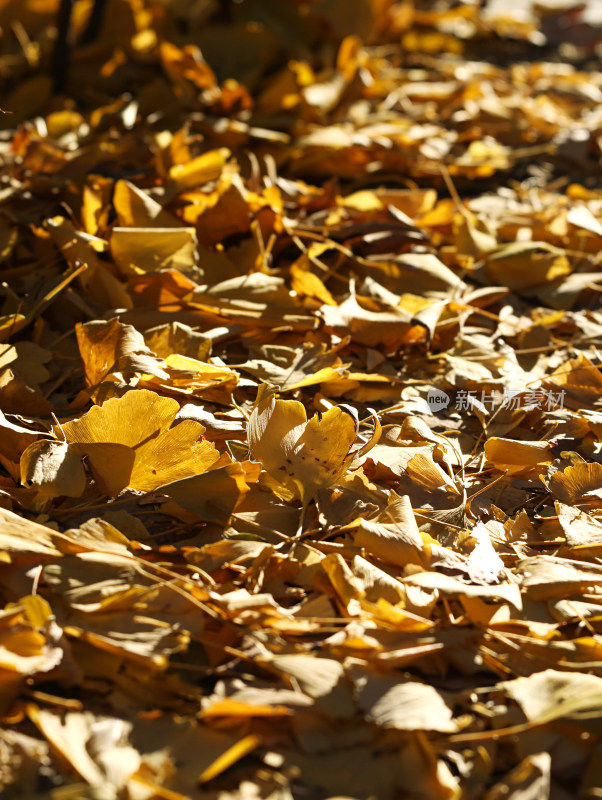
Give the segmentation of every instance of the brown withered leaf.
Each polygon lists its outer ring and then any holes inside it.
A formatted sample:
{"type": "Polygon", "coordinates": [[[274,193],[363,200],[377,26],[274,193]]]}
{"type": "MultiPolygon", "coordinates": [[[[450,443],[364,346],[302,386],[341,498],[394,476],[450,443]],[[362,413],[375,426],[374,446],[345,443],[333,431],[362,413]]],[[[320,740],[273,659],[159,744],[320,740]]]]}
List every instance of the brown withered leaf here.
{"type": "Polygon", "coordinates": [[[84,292],[92,298],[111,308],[132,308],[132,301],[123,284],[99,256],[107,249],[107,242],[99,237],[90,235],[78,230],[67,220],[62,217],[54,217],[46,221],[46,226],[54,243],[73,270],[77,270],[81,275],[80,280],[84,292]]]}
{"type": "Polygon", "coordinates": [[[63,718],[47,709],[40,708],[32,702],[27,709],[29,718],[81,779],[91,786],[97,787],[108,796],[115,797],[116,788],[124,786],[141,765],[140,754],[132,747],[122,742],[131,727],[130,723],[115,718],[96,718],[91,713],[71,711],[63,718]],[[114,765],[118,762],[119,768],[114,765]]]}
{"type": "Polygon", "coordinates": [[[159,357],[164,359],[173,354],[177,354],[206,362],[211,353],[211,340],[187,325],[177,322],[146,330],[144,337],[145,341],[150,350],[159,357]]]}
{"type": "Polygon", "coordinates": [[[588,409],[595,405],[600,396],[602,389],[602,375],[585,353],[581,352],[575,358],[567,359],[552,372],[545,380],[545,384],[554,391],[563,393],[564,404],[570,408],[579,409],[584,408],[588,409]]]}
{"type": "Polygon", "coordinates": [[[338,332],[349,333],[353,340],[365,345],[372,346],[382,345],[388,352],[397,350],[410,334],[413,328],[412,315],[400,308],[367,308],[362,306],[355,295],[350,295],[340,306],[324,305],[321,309],[321,315],[327,327],[338,332]]]}
{"type": "Polygon", "coordinates": [[[502,247],[489,254],[486,263],[487,274],[496,284],[505,285],[515,291],[519,291],[564,277],[571,272],[570,263],[563,250],[544,242],[532,242],[524,243],[516,242],[502,247]]]}
{"type": "Polygon", "coordinates": [[[38,439],[39,433],[29,428],[11,421],[0,411],[0,462],[9,473],[15,477],[20,477],[20,468],[18,467],[20,460],[22,454],[27,447],[38,439]]]}
{"type": "Polygon", "coordinates": [[[555,504],[558,515],[558,521],[563,530],[566,537],[567,543],[570,547],[595,547],[602,544],[602,525],[598,520],[587,513],[571,506],[565,505],[560,502],[556,502],[555,504]]]}
{"type": "Polygon", "coordinates": [[[519,678],[501,684],[505,692],[518,703],[529,721],[540,723],[575,716],[582,712],[596,712],[602,703],[602,679],[598,676],[581,673],[568,673],[551,669],[526,677],[519,678]]]}
{"type": "Polygon", "coordinates": [[[313,347],[309,343],[300,350],[291,348],[265,346],[258,352],[258,356],[238,366],[272,386],[279,386],[281,391],[293,391],[300,388],[338,379],[344,372],[344,365],[340,358],[333,352],[327,352],[324,343],[313,347]]]}
{"type": "Polygon", "coordinates": [[[183,399],[191,395],[202,397],[206,401],[222,403],[227,403],[231,401],[232,391],[237,385],[239,380],[237,373],[228,368],[201,361],[191,357],[175,353],[167,356],[164,362],[165,369],[164,374],[144,376],[139,383],[139,387],[158,388],[162,393],[174,395],[183,399]]]}

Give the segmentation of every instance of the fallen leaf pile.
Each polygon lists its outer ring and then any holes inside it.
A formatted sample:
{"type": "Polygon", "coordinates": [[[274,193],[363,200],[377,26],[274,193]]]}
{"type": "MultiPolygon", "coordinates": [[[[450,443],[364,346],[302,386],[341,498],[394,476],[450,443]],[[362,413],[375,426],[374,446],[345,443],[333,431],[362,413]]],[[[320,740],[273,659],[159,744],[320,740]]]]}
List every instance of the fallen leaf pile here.
{"type": "Polygon", "coordinates": [[[59,0],[0,0],[1,159],[0,206],[0,793],[7,798],[118,800],[318,800],[337,797],[384,800],[591,800],[602,793],[602,190],[602,17],[598,3],[423,0],[197,0],[110,0],[94,42],[80,42],[93,3],[74,3],[69,72],[64,94],[53,93],[50,73],[59,0]]]}

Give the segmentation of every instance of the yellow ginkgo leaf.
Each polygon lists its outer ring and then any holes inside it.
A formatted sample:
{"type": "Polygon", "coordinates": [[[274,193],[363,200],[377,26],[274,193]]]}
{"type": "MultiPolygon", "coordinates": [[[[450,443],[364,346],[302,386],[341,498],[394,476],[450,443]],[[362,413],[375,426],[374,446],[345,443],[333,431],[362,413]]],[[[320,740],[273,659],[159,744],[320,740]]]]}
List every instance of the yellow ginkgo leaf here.
{"type": "MultiPolygon", "coordinates": [[[[276,400],[273,394],[264,389],[259,398],[248,424],[248,441],[252,457],[260,461],[267,472],[286,488],[300,498],[304,507],[313,498],[319,489],[331,485],[347,470],[357,453],[349,453],[357,434],[357,422],[351,411],[339,406],[334,406],[324,413],[315,415],[308,421],[304,406],[296,400],[276,400]]],[[[365,452],[378,441],[379,430],[361,451],[365,452]]]]}
{"type": "Polygon", "coordinates": [[[163,209],[161,205],[147,193],[128,181],[121,179],[115,185],[113,199],[118,225],[123,228],[132,227],[136,228],[155,227],[163,228],[178,227],[180,224],[176,218],[163,209]]]}
{"type": "Polygon", "coordinates": [[[230,152],[226,147],[212,150],[197,157],[184,164],[176,164],[169,169],[169,179],[174,191],[181,192],[189,188],[195,187],[217,179],[230,156],[230,152]]]}
{"type": "Polygon", "coordinates": [[[454,482],[450,477],[431,457],[427,456],[424,452],[420,452],[408,460],[406,467],[406,472],[412,482],[428,491],[435,491],[439,489],[443,489],[452,494],[460,494],[460,491],[454,482]]]}
{"type": "Polygon", "coordinates": [[[201,439],[204,429],[201,424],[191,420],[185,420],[170,429],[180,406],[174,399],[162,397],[148,390],[129,391],[122,397],[108,400],[101,406],[95,406],[82,418],[66,423],[62,427],[68,443],[86,456],[91,471],[100,487],[107,494],[114,495],[127,486],[149,492],[164,484],[206,471],[220,456],[212,443],[201,439]]]}
{"type": "Polygon", "coordinates": [[[564,250],[545,242],[530,241],[532,242],[515,242],[508,244],[504,244],[488,255],[485,270],[490,279],[500,285],[507,286],[513,291],[519,292],[530,287],[555,280],[570,274],[572,268],[564,250]]]}
{"type": "Polygon", "coordinates": [[[314,299],[324,304],[329,305],[336,306],[337,304],[332,295],[318,275],[311,271],[310,267],[311,263],[305,254],[298,261],[291,265],[291,283],[292,289],[302,296],[314,299]]]}
{"type": "Polygon", "coordinates": [[[81,459],[85,457],[90,471],[96,482],[98,489],[104,494],[110,496],[116,496],[122,489],[131,484],[132,471],[136,457],[136,450],[126,445],[112,442],[95,442],[82,444],[72,442],[70,449],[76,451],[81,459]]]}
{"type": "Polygon", "coordinates": [[[546,441],[522,441],[496,437],[491,437],[485,442],[484,452],[488,461],[501,471],[506,471],[510,474],[520,474],[527,475],[531,472],[540,475],[553,460],[550,443],[546,441]]]}
{"type": "Polygon", "coordinates": [[[174,386],[192,386],[203,388],[224,385],[234,388],[239,381],[236,372],[226,367],[220,367],[190,357],[174,353],[166,356],[165,363],[170,384],[174,386]]]}
{"type": "Polygon", "coordinates": [[[178,269],[185,273],[195,273],[197,260],[197,236],[194,228],[190,227],[167,228],[151,227],[138,228],[130,227],[113,227],[110,243],[111,251],[115,263],[124,274],[140,274],[157,271],[169,267],[178,269]]]}
{"type": "Polygon", "coordinates": [[[598,502],[602,496],[602,465],[596,462],[592,463],[579,462],[561,471],[555,472],[549,480],[548,485],[553,494],[562,502],[569,505],[585,502],[597,498],[598,502]]]}

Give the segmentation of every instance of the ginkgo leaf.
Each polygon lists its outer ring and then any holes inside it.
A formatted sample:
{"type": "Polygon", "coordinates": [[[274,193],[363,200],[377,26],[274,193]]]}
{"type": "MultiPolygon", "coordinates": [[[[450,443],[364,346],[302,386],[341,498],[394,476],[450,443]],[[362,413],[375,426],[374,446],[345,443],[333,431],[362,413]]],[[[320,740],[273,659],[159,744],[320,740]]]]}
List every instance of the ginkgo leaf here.
{"type": "Polygon", "coordinates": [[[247,483],[247,474],[240,463],[231,463],[204,473],[187,477],[159,487],[160,492],[169,496],[185,508],[196,512],[203,520],[222,522],[226,522],[244,496],[249,490],[247,483]]]}
{"type": "Polygon", "coordinates": [[[489,578],[496,579],[504,568],[504,564],[502,560],[496,552],[493,546],[490,533],[486,525],[479,521],[475,525],[471,532],[471,536],[476,540],[476,544],[473,550],[468,557],[468,564],[483,572],[489,578]]]}
{"type": "Polygon", "coordinates": [[[38,523],[25,518],[3,508],[0,508],[0,551],[5,561],[7,557],[12,561],[23,559],[29,563],[32,559],[38,563],[61,555],[60,542],[56,541],[56,533],[49,528],[38,523]]]}
{"type": "Polygon", "coordinates": [[[558,516],[558,521],[566,537],[567,543],[570,547],[586,547],[599,548],[602,543],[602,525],[597,519],[585,512],[557,501],[555,505],[558,516]]]}
{"type": "MultiPolygon", "coordinates": [[[[323,414],[316,414],[309,421],[303,404],[293,400],[276,400],[272,392],[260,390],[257,404],[249,420],[248,429],[249,448],[253,458],[259,460],[270,475],[301,499],[304,506],[313,498],[318,490],[332,484],[346,472],[356,454],[349,452],[357,437],[357,422],[348,409],[338,406],[333,406],[323,414]]],[[[369,445],[375,444],[379,434],[375,434],[369,445]]]]}
{"type": "Polygon", "coordinates": [[[210,181],[217,179],[220,175],[230,155],[230,151],[225,147],[209,151],[201,155],[185,164],[174,165],[169,172],[169,178],[175,191],[181,192],[188,188],[198,186],[210,181]]]}
{"type": "Polygon", "coordinates": [[[400,676],[381,674],[354,663],[349,669],[348,673],[354,684],[359,704],[368,719],[383,728],[395,728],[401,730],[431,730],[443,732],[454,732],[458,727],[453,718],[452,710],[435,687],[415,681],[403,680],[400,676]]]}
{"type": "Polygon", "coordinates": [[[291,266],[291,284],[294,291],[299,295],[309,297],[327,305],[337,306],[336,302],[327,288],[319,277],[314,273],[300,260],[291,266]]]}
{"type": "Polygon", "coordinates": [[[428,456],[420,452],[415,455],[407,462],[406,471],[412,482],[429,491],[433,492],[439,489],[444,489],[453,494],[461,494],[460,490],[446,472],[428,456]]]}
{"type": "Polygon", "coordinates": [[[84,416],[61,426],[68,443],[85,456],[95,478],[108,494],[114,495],[127,486],[149,491],[169,482],[203,472],[216,462],[219,455],[213,444],[201,439],[204,427],[193,420],[185,420],[170,428],[180,407],[176,400],[162,397],[148,390],[129,391],[122,397],[108,400],[101,406],[95,406],[84,416]]]}
{"type": "Polygon", "coordinates": [[[118,226],[123,227],[143,228],[152,226],[162,228],[179,227],[179,221],[163,209],[161,205],[148,194],[127,180],[118,180],[115,185],[113,202],[117,216],[118,226]]]}
{"type": "Polygon", "coordinates": [[[91,236],[75,229],[72,223],[59,216],[47,220],[45,224],[52,240],[72,269],[81,271],[81,264],[87,265],[87,268],[79,278],[86,291],[93,295],[96,300],[113,308],[132,308],[132,300],[122,283],[118,279],[110,270],[107,263],[100,259],[99,254],[107,249],[107,241],[96,236],[91,236]]]}
{"type": "Polygon", "coordinates": [[[332,691],[339,682],[344,673],[343,665],[338,661],[332,659],[318,658],[309,655],[297,654],[289,655],[276,655],[271,662],[278,670],[293,676],[298,682],[303,691],[311,697],[317,698],[326,695],[332,691]]]}
{"type": "Polygon", "coordinates": [[[0,795],[58,800],[253,800],[297,798],[545,800],[572,795],[593,800],[602,785],[602,248],[602,192],[596,180],[602,144],[599,0],[456,2],[452,0],[249,0],[245,2],[0,0],[5,114],[1,110],[0,263],[0,795]],[[51,74],[60,63],[69,69],[62,91],[53,94],[51,74]]]}
{"type": "Polygon", "coordinates": [[[413,325],[413,318],[410,313],[400,308],[386,307],[381,310],[368,310],[360,305],[355,295],[351,294],[339,307],[327,303],[320,308],[320,313],[327,327],[350,334],[353,340],[365,345],[374,347],[382,344],[389,352],[397,349],[409,333],[413,325]]]}
{"type": "Polygon", "coordinates": [[[406,495],[398,496],[392,491],[388,505],[373,519],[360,518],[345,527],[345,531],[351,534],[353,544],[362,548],[371,555],[387,563],[402,567],[409,563],[423,565],[429,562],[431,537],[419,531],[410,500],[406,495]]]}
{"type": "Polygon", "coordinates": [[[600,676],[581,672],[573,673],[552,669],[548,669],[531,675],[500,683],[500,687],[519,704],[524,714],[530,722],[542,722],[575,716],[582,712],[590,711],[598,716],[602,707],[602,680],[600,676]]]}
{"type": "Polygon", "coordinates": [[[145,342],[156,355],[166,358],[176,353],[181,356],[192,358],[205,362],[211,353],[211,340],[189,326],[175,321],[174,322],[145,331],[145,342]]]}
{"type": "Polygon", "coordinates": [[[577,227],[590,232],[598,236],[602,236],[602,224],[586,206],[581,204],[570,209],[567,215],[567,221],[571,224],[577,227]]]}
{"type": "MultiPolygon", "coordinates": [[[[98,787],[98,792],[104,792],[105,797],[115,797],[114,789],[110,785],[101,769],[91,756],[86,746],[90,738],[94,716],[89,713],[70,712],[63,718],[45,709],[40,709],[32,703],[28,708],[28,713],[32,721],[52,744],[54,748],[66,760],[77,775],[91,785],[98,787]]],[[[139,761],[135,759],[130,771],[134,771],[139,761]]],[[[118,724],[118,720],[112,720],[113,724],[118,724]]],[[[105,729],[105,746],[107,737],[105,729]]]]}
{"type": "Polygon", "coordinates": [[[94,321],[76,326],[77,341],[84,367],[87,385],[94,386],[104,380],[110,379],[116,373],[120,373],[126,381],[137,373],[150,374],[166,379],[169,375],[162,367],[163,361],[155,356],[146,345],[143,337],[132,325],[124,324],[115,318],[109,321],[94,321]]]}
{"type": "Polygon", "coordinates": [[[495,437],[491,437],[485,442],[484,449],[486,459],[499,470],[507,471],[511,474],[528,474],[532,471],[539,472],[544,471],[546,465],[553,461],[550,442],[542,441],[520,441],[495,437]]]}
{"type": "Polygon", "coordinates": [[[85,233],[91,236],[96,236],[106,228],[110,212],[110,199],[114,182],[112,178],[98,175],[89,175],[83,188],[81,216],[85,233]]]}
{"type": "Polygon", "coordinates": [[[109,496],[115,496],[130,483],[136,455],[135,449],[124,444],[112,442],[95,442],[86,444],[74,443],[70,445],[71,450],[77,452],[80,458],[85,457],[89,469],[100,491],[109,496]]]}
{"type": "Polygon", "coordinates": [[[563,250],[544,242],[515,242],[503,245],[493,252],[489,254],[486,265],[486,270],[489,277],[498,284],[507,286],[515,291],[520,291],[538,284],[548,282],[568,275],[571,271],[571,265],[563,250]]]}
{"type": "Polygon", "coordinates": [[[238,381],[238,375],[232,370],[225,367],[219,367],[209,363],[203,362],[191,357],[174,353],[166,357],[165,364],[168,371],[161,377],[169,379],[170,386],[179,387],[193,387],[204,388],[224,386],[231,388],[235,387],[238,381]]]}
{"type": "Polygon", "coordinates": [[[305,346],[301,349],[286,348],[281,346],[266,346],[261,348],[261,358],[254,358],[239,366],[265,382],[274,386],[278,385],[281,391],[292,391],[304,387],[338,379],[343,372],[345,366],[334,350],[329,352],[323,344],[319,346],[305,346]]]}
{"type": "Polygon", "coordinates": [[[50,671],[59,664],[63,657],[63,649],[54,642],[31,623],[26,612],[26,601],[30,598],[23,598],[23,605],[11,626],[0,631],[0,672],[3,676],[3,703],[12,698],[7,698],[7,690],[13,681],[6,682],[7,674],[12,673],[16,679],[13,686],[18,686],[24,676],[50,671]]]}
{"type": "Polygon", "coordinates": [[[125,274],[137,274],[156,271],[167,267],[176,268],[187,274],[198,272],[197,264],[197,238],[195,229],[191,227],[165,228],[152,227],[144,228],[128,228],[114,227],[112,233],[110,243],[112,255],[116,263],[125,274]]]}
{"type": "Polygon", "coordinates": [[[523,559],[516,568],[516,573],[521,585],[522,590],[533,600],[547,600],[575,596],[580,593],[592,590],[598,594],[602,585],[602,567],[598,564],[585,562],[545,555],[523,559]]]}
{"type": "Polygon", "coordinates": [[[0,410],[0,464],[17,480],[20,476],[19,462],[22,454],[30,443],[37,441],[39,434],[35,431],[9,421],[0,410]]]}
{"type": "Polygon", "coordinates": [[[592,463],[580,462],[573,466],[569,466],[562,472],[557,472],[552,475],[548,483],[550,489],[560,501],[569,505],[596,497],[602,499],[602,465],[596,462],[592,463]]]}
{"type": "Polygon", "coordinates": [[[49,375],[48,371],[44,365],[52,359],[52,353],[42,348],[33,342],[25,341],[14,345],[0,344],[0,371],[10,365],[12,371],[28,385],[34,387],[48,379],[49,375]]]}
{"type": "Polygon", "coordinates": [[[423,446],[393,446],[389,443],[383,443],[382,439],[367,457],[365,469],[367,475],[373,480],[398,480],[404,473],[410,460],[422,451],[427,457],[432,453],[434,445],[430,444],[423,446]]]}
{"type": "Polygon", "coordinates": [[[599,370],[585,353],[579,352],[576,357],[565,361],[545,379],[545,385],[555,391],[560,391],[565,406],[581,410],[591,408],[598,402],[602,389],[602,376],[599,370]]]}
{"type": "Polygon", "coordinates": [[[44,439],[30,443],[23,453],[20,460],[21,478],[22,483],[31,483],[43,494],[49,497],[57,497],[61,496],[78,497],[84,492],[86,485],[86,475],[82,460],[81,454],[66,442],[44,439]]]}

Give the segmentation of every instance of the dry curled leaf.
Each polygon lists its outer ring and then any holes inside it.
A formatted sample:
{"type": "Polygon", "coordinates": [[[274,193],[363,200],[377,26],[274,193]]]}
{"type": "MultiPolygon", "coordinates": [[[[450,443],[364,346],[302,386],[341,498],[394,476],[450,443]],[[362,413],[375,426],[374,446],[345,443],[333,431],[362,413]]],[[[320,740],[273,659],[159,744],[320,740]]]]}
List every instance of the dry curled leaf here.
{"type": "Polygon", "coordinates": [[[378,441],[379,425],[376,419],[374,433],[369,442],[355,452],[350,451],[357,438],[357,419],[349,408],[334,406],[324,413],[316,414],[308,421],[304,406],[297,401],[275,399],[273,392],[262,390],[248,423],[248,441],[252,457],[260,461],[265,470],[278,482],[300,499],[304,506],[313,498],[319,489],[331,485],[346,472],[356,456],[365,454],[378,441]]]}
{"type": "Polygon", "coordinates": [[[107,322],[97,321],[77,325],[76,329],[78,345],[83,362],[87,386],[95,386],[104,380],[116,380],[118,375],[128,382],[137,374],[149,374],[164,378],[169,376],[162,367],[162,359],[156,357],[146,345],[143,337],[133,326],[122,323],[116,318],[107,322]]]}

